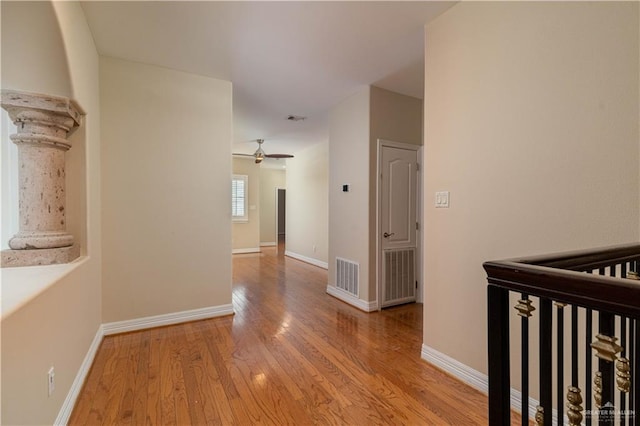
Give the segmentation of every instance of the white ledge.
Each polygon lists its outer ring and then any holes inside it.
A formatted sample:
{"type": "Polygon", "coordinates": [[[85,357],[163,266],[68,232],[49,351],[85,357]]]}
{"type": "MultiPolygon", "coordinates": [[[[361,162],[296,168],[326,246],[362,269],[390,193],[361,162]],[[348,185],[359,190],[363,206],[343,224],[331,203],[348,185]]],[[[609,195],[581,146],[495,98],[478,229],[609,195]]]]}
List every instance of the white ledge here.
{"type": "Polygon", "coordinates": [[[0,269],[0,307],[1,314],[0,318],[3,320],[9,316],[42,293],[51,286],[80,266],[90,258],[87,256],[82,256],[70,263],[40,266],[5,268],[0,269]]]}

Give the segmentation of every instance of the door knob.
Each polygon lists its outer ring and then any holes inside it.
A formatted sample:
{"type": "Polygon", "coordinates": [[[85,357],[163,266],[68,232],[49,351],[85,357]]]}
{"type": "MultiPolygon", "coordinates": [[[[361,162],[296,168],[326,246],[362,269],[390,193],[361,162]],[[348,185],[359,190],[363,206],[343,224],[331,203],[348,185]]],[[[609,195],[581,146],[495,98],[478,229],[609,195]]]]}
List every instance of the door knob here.
{"type": "Polygon", "coordinates": [[[390,233],[384,232],[383,237],[386,238],[390,237],[391,236],[396,234],[394,233],[390,233]]]}

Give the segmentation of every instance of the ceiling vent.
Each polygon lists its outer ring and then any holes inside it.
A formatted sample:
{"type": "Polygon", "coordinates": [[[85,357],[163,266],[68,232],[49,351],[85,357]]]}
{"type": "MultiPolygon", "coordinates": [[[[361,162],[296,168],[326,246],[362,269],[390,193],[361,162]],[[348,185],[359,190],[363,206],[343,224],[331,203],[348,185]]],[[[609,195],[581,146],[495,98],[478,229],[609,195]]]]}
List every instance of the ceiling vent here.
{"type": "Polygon", "coordinates": [[[307,117],[303,116],[289,115],[287,116],[287,120],[292,121],[301,121],[306,120],[307,117]]]}

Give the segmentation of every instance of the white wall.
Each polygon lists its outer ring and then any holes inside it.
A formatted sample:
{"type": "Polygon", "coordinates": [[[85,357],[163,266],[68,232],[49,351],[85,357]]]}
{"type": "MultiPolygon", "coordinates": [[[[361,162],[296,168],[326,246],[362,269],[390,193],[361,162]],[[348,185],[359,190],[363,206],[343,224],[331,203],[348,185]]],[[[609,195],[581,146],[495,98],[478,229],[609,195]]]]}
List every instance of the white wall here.
{"type": "Polygon", "coordinates": [[[322,142],[295,153],[295,158],[287,161],[286,185],[287,189],[286,198],[286,250],[291,253],[311,259],[324,264],[328,263],[328,223],[329,198],[328,187],[329,182],[328,169],[328,142],[322,142]]]}
{"type": "Polygon", "coordinates": [[[232,229],[232,248],[234,252],[259,251],[260,241],[260,219],[261,215],[260,196],[260,165],[255,163],[254,158],[241,158],[233,157],[233,174],[245,175],[248,176],[248,222],[233,222],[232,229]]]}
{"type": "Polygon", "coordinates": [[[369,171],[370,118],[369,114],[370,88],[366,87],[338,104],[330,111],[329,126],[329,237],[328,260],[329,265],[328,280],[330,286],[335,286],[335,258],[340,257],[358,263],[360,267],[360,299],[367,301],[373,300],[376,296],[369,291],[369,251],[369,171]],[[345,183],[350,186],[350,192],[342,192],[342,187],[345,183]]]}
{"type": "Polygon", "coordinates": [[[103,251],[103,322],[111,322],[227,304],[231,303],[231,222],[230,197],[232,119],[231,86],[228,82],[131,62],[100,57],[100,78],[102,117],[103,251]]]}
{"type": "MultiPolygon", "coordinates": [[[[284,189],[286,186],[286,173],[284,169],[278,169],[262,167],[260,169],[260,244],[277,243],[276,228],[276,188],[280,188],[284,189]]],[[[279,161],[284,163],[284,159],[279,161]]]]}
{"type": "Polygon", "coordinates": [[[424,344],[486,374],[486,276],[482,268],[483,261],[638,241],[639,208],[638,3],[476,3],[458,3],[426,27],[425,140],[425,200],[426,248],[424,330],[424,344]],[[433,209],[434,191],[451,191],[451,208],[433,209]]]}
{"type": "MultiPolygon", "coordinates": [[[[3,88],[38,92],[73,97],[87,112],[80,130],[72,136],[72,144],[85,146],[81,156],[79,149],[73,160],[75,166],[67,170],[68,188],[71,180],[81,181],[70,184],[75,192],[86,201],[81,210],[76,211],[78,223],[85,223],[86,240],[85,255],[64,277],[49,284],[42,292],[9,315],[2,318],[2,409],[0,424],[53,424],[101,322],[100,133],[100,112],[98,78],[98,56],[80,5],[75,2],[38,3],[20,4],[2,2],[2,61],[3,88]],[[7,62],[4,56],[11,44],[21,47],[11,55],[11,68],[23,75],[9,86],[4,79],[7,62]],[[35,14],[49,22],[57,22],[58,29],[51,31],[52,27],[35,25],[29,14],[13,14],[14,7],[39,9],[35,14]],[[64,49],[51,52],[51,56],[39,57],[39,66],[34,66],[32,54],[44,46],[64,45],[64,49]],[[55,366],[56,388],[51,398],[47,396],[47,372],[51,366],[55,366]],[[15,28],[25,28],[31,35],[27,38],[17,38],[22,32],[9,30],[9,26],[5,26],[5,18],[15,28]],[[67,76],[67,81],[57,81],[59,72],[67,76]],[[27,76],[34,77],[31,85],[27,76]]],[[[3,306],[7,295],[7,286],[26,284],[21,279],[21,272],[41,270],[47,267],[27,267],[2,270],[3,306]],[[19,277],[14,283],[6,276],[19,277]]],[[[47,279],[46,274],[41,273],[40,278],[47,279]]]]}

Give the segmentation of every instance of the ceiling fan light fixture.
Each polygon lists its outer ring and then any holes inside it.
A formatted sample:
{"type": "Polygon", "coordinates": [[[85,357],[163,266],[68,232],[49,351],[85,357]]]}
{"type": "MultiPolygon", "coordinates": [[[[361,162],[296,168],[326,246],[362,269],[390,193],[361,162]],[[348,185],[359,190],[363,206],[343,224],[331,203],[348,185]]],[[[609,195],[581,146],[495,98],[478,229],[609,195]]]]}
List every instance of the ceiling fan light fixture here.
{"type": "Polygon", "coordinates": [[[253,157],[256,164],[260,164],[265,158],[275,159],[277,160],[285,158],[293,158],[294,156],[290,154],[267,154],[262,148],[262,144],[264,143],[264,139],[257,139],[256,141],[258,144],[258,148],[253,154],[235,153],[231,154],[234,156],[247,157],[253,157]]]}
{"type": "Polygon", "coordinates": [[[258,147],[254,154],[254,156],[258,157],[259,156],[264,157],[265,155],[265,153],[263,149],[262,148],[262,144],[264,143],[264,139],[257,139],[256,142],[258,143],[258,147]]]}
{"type": "Polygon", "coordinates": [[[264,139],[257,139],[256,141],[258,144],[258,149],[252,154],[237,153],[233,153],[234,156],[253,157],[256,165],[262,163],[265,158],[276,159],[289,158],[293,158],[294,156],[290,154],[267,154],[262,148],[262,144],[264,143],[264,139]]]}

